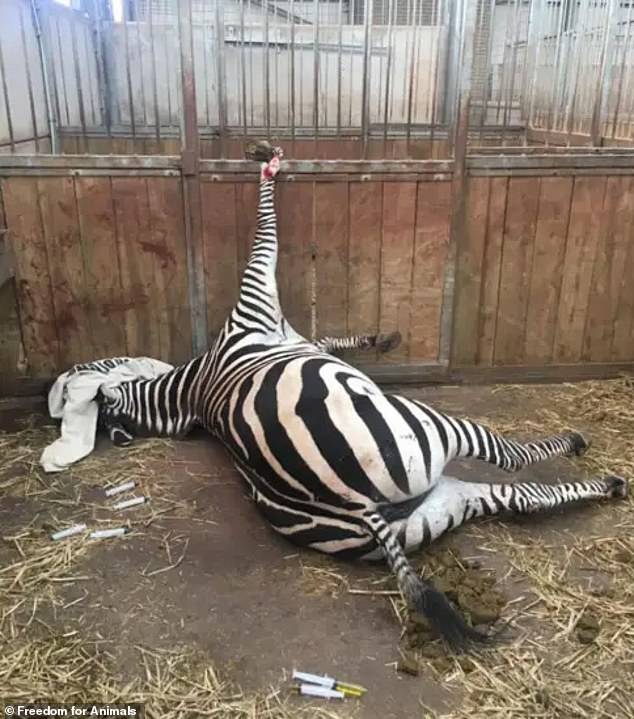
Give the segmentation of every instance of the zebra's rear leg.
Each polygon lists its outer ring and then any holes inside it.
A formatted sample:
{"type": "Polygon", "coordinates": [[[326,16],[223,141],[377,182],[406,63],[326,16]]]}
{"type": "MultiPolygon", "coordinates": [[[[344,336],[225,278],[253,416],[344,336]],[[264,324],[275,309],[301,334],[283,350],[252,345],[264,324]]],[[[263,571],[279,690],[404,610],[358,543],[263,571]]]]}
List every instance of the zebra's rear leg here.
{"type": "MultiPolygon", "coordinates": [[[[503,483],[486,483],[466,482],[444,474],[421,505],[406,519],[391,523],[392,531],[397,533],[407,551],[413,551],[427,545],[446,532],[474,518],[493,515],[507,511],[517,514],[530,514],[541,511],[546,511],[584,501],[592,501],[608,499],[621,499],[627,497],[629,487],[628,480],[614,475],[599,479],[557,484],[548,484],[529,482],[503,483]]],[[[389,506],[380,510],[383,517],[389,522],[389,506]]]]}
{"type": "Polygon", "coordinates": [[[472,642],[486,641],[487,637],[468,625],[463,616],[451,605],[446,596],[420,577],[414,570],[406,558],[404,550],[389,524],[379,512],[369,512],[363,516],[367,526],[382,550],[389,567],[396,576],[399,589],[409,607],[426,617],[434,631],[444,639],[452,650],[458,651],[466,649],[472,642]]]}
{"type": "Polygon", "coordinates": [[[452,448],[451,456],[464,457],[473,457],[495,465],[507,472],[516,472],[526,466],[558,456],[582,456],[591,444],[578,432],[572,432],[551,436],[540,440],[524,442],[508,439],[471,420],[455,418],[441,414],[424,404],[414,401],[428,415],[434,416],[445,426],[442,428],[448,448],[452,448]]]}

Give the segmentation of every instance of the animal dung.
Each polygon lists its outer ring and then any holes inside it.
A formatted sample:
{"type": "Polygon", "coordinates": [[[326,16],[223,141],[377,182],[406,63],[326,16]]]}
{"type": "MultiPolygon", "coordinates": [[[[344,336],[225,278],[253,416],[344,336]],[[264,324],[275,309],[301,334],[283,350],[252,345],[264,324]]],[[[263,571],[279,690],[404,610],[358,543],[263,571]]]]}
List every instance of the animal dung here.
{"type": "Polygon", "coordinates": [[[50,535],[52,540],[56,541],[70,537],[84,532],[87,528],[87,524],[76,524],[66,529],[55,532],[50,535]]]}
{"type": "Polygon", "coordinates": [[[149,500],[149,498],[144,496],[139,497],[134,497],[130,499],[121,501],[113,505],[113,509],[117,510],[121,510],[133,507],[139,505],[143,504],[149,500]]]}
{"type": "Polygon", "coordinates": [[[137,485],[134,481],[129,481],[124,483],[105,489],[105,496],[109,497],[131,490],[137,485]]]}

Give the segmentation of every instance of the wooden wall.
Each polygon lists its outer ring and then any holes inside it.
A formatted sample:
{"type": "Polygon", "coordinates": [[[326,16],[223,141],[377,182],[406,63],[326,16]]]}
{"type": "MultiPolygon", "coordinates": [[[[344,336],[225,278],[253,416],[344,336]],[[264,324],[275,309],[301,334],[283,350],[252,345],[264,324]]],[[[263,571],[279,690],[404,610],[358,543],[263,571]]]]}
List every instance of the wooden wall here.
{"type": "Polygon", "coordinates": [[[1,186],[7,226],[15,260],[16,287],[24,345],[30,374],[53,375],[80,361],[123,354],[146,355],[180,362],[188,358],[192,349],[180,179],[176,177],[43,176],[3,177],[1,186]]]}
{"type": "Polygon", "coordinates": [[[455,366],[538,366],[632,361],[634,357],[634,177],[630,174],[608,174],[605,170],[582,169],[560,176],[545,172],[543,176],[490,175],[469,177],[467,184],[465,230],[460,249],[456,284],[457,300],[453,337],[453,359],[455,366]]]}

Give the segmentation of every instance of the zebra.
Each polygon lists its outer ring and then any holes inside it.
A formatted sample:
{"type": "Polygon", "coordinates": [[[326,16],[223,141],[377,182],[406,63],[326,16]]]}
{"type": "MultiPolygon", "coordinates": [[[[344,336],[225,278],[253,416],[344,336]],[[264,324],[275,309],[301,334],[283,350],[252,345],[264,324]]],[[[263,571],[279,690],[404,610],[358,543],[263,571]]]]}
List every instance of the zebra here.
{"type": "MultiPolygon", "coordinates": [[[[469,625],[443,594],[416,573],[406,555],[475,517],[507,511],[524,514],[586,500],[626,497],[629,483],[617,476],[553,485],[529,482],[505,484],[468,483],[443,474],[447,463],[455,457],[475,457],[510,473],[549,457],[581,455],[589,446],[581,434],[573,432],[522,443],[503,437],[470,420],[451,417],[419,401],[383,391],[361,371],[306,340],[289,325],[280,307],[275,273],[278,253],[274,190],[283,152],[263,146],[257,159],[261,160],[260,190],[255,239],[241,283],[238,300],[214,344],[208,352],[174,372],[162,395],[150,397],[152,383],[134,382],[136,397],[163,403],[171,429],[181,429],[195,418],[227,448],[240,475],[244,478],[261,513],[274,529],[296,544],[343,558],[384,558],[408,606],[423,615],[454,652],[489,639],[489,635],[469,625]]],[[[105,401],[116,415],[117,392],[105,401]]]]}
{"type": "MultiPolygon", "coordinates": [[[[127,447],[133,442],[135,434],[167,436],[182,438],[190,432],[197,423],[197,418],[177,412],[177,402],[171,403],[164,401],[167,397],[166,392],[171,392],[175,399],[179,394],[172,391],[179,387],[177,378],[187,373],[187,365],[177,368],[174,374],[169,372],[144,384],[144,391],[139,393],[139,383],[133,382],[122,383],[118,392],[109,394],[115,398],[114,406],[105,412],[104,387],[96,394],[99,407],[99,425],[104,427],[114,445],[120,447],[127,447]]],[[[358,335],[339,337],[328,336],[317,340],[314,345],[325,353],[335,353],[355,349],[368,350],[375,349],[380,353],[390,352],[399,346],[402,338],[400,332],[394,331],[388,334],[358,335]]],[[[97,371],[106,373],[116,365],[126,362],[128,358],[115,358],[106,360],[98,360],[73,367],[71,373],[78,371],[97,371]]]]}

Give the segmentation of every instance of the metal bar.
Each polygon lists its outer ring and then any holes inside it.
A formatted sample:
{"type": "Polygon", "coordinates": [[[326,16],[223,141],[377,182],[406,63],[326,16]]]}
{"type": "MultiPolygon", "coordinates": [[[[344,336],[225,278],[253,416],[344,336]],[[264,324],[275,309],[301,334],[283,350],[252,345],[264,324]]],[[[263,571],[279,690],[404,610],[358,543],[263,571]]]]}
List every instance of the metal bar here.
{"type": "Polygon", "coordinates": [[[396,5],[396,0],[388,0],[388,31],[387,38],[388,52],[386,68],[386,79],[385,88],[384,111],[383,144],[383,157],[387,152],[388,125],[390,117],[390,94],[393,50],[392,46],[393,40],[393,17],[396,5]]]}
{"type": "MultiPolygon", "coordinates": [[[[559,94],[559,89],[561,86],[562,99],[566,89],[565,82],[560,82],[560,68],[562,37],[563,37],[565,12],[564,9],[565,3],[561,1],[560,6],[559,24],[555,49],[555,54],[553,62],[552,85],[552,90],[549,102],[546,109],[547,115],[547,129],[551,130],[555,129],[555,125],[559,117],[559,109],[560,105],[559,94]]],[[[566,57],[566,64],[563,69],[565,73],[567,67],[567,55],[566,57]]]]}
{"type": "Polygon", "coordinates": [[[273,36],[275,48],[274,52],[275,84],[274,83],[275,101],[275,128],[279,131],[280,124],[279,121],[279,54],[278,31],[278,16],[275,12],[273,19],[273,36]]]}
{"type": "Polygon", "coordinates": [[[370,41],[371,13],[372,4],[370,0],[365,0],[364,7],[364,47],[362,81],[361,127],[362,129],[362,153],[361,155],[364,160],[367,156],[369,127],[369,91],[371,52],[370,41]]]}
{"type": "Polygon", "coordinates": [[[54,154],[58,152],[57,128],[57,120],[51,98],[49,75],[50,71],[49,56],[42,31],[41,13],[40,4],[35,0],[31,0],[31,11],[32,21],[36,38],[41,69],[43,87],[50,141],[51,153],[54,154]]]}
{"type": "Polygon", "coordinates": [[[614,36],[613,22],[616,14],[615,0],[609,0],[608,13],[607,11],[604,26],[604,34],[599,61],[599,71],[595,88],[595,93],[593,107],[591,130],[591,141],[594,146],[600,146],[602,143],[602,119],[604,104],[607,98],[606,94],[608,78],[608,61],[610,44],[614,36]]]}
{"type": "MultiPolygon", "coordinates": [[[[168,126],[172,126],[173,119],[172,106],[171,87],[170,78],[172,74],[171,71],[175,64],[171,61],[170,52],[170,46],[168,33],[164,31],[164,41],[165,69],[167,96],[168,126]]],[[[178,39],[177,34],[176,37],[178,39]]]]}
{"type": "Polygon", "coordinates": [[[568,135],[570,145],[570,137],[573,133],[574,125],[574,113],[576,108],[577,98],[578,82],[582,60],[582,40],[586,33],[586,25],[589,8],[589,2],[583,8],[583,21],[580,29],[576,31],[575,54],[575,68],[574,79],[568,104],[565,119],[565,129],[568,135]]]}
{"type": "MultiPolygon", "coordinates": [[[[253,27],[251,23],[250,27],[249,38],[250,43],[249,64],[249,80],[250,102],[250,124],[252,128],[254,125],[254,100],[253,96],[254,88],[253,65],[253,27]]],[[[251,4],[251,0],[248,0],[249,4],[249,15],[251,15],[252,6],[251,4]]]]}
{"type": "MultiPolygon", "coordinates": [[[[533,6],[541,1],[541,5],[533,17],[536,18],[535,23],[540,22],[532,36],[536,38],[531,77],[529,105],[526,121],[527,127],[532,127],[535,110],[535,105],[539,64],[542,46],[544,12],[545,8],[543,0],[533,0],[531,7],[531,13],[533,10],[533,6]]],[[[527,137],[525,133],[525,145],[527,141],[527,137]]]]}
{"type": "Polygon", "coordinates": [[[319,43],[320,21],[320,3],[313,3],[315,16],[314,17],[313,33],[314,43],[314,63],[313,86],[313,118],[314,140],[314,148],[315,156],[317,156],[318,147],[319,125],[319,86],[320,66],[319,43]]]}
{"type": "MultiPolygon", "coordinates": [[[[128,21],[124,14],[123,21],[124,40],[125,52],[126,74],[128,90],[128,96],[130,116],[130,121],[133,140],[136,146],[136,123],[134,103],[134,98],[131,75],[130,62],[130,56],[128,30],[128,21]]],[[[169,62],[166,67],[169,74],[169,62]]]]}
{"type": "MultiPolygon", "coordinates": [[[[217,79],[218,113],[219,149],[220,157],[224,157],[224,139],[226,123],[225,80],[224,39],[224,4],[221,11],[221,0],[216,0],[215,5],[215,18],[217,46],[217,79]]],[[[192,47],[192,64],[193,62],[193,45],[192,47]]],[[[193,63],[192,65],[192,74],[193,72],[193,63]]]]}
{"type": "MultiPolygon", "coordinates": [[[[265,35],[263,49],[264,55],[263,59],[264,113],[264,118],[266,129],[266,137],[270,142],[271,136],[270,99],[270,88],[269,45],[269,5],[268,0],[263,0],[262,6],[264,10],[264,33],[265,35]]],[[[221,0],[216,0],[217,4],[221,0]]]]}
{"type": "Polygon", "coordinates": [[[71,41],[74,67],[75,73],[76,91],[78,104],[80,124],[82,129],[82,135],[84,152],[87,148],[86,141],[86,123],[84,101],[82,82],[82,73],[78,54],[76,32],[75,23],[72,19],[70,23],[71,35],[71,41]]]}
{"type": "Polygon", "coordinates": [[[627,26],[627,32],[623,44],[623,53],[620,70],[616,102],[612,127],[612,138],[616,138],[617,132],[618,119],[620,111],[622,97],[623,83],[625,76],[625,70],[630,49],[631,32],[632,22],[632,8],[634,3],[630,2],[629,5],[627,18],[626,22],[627,26]]]}
{"type": "MultiPolygon", "coordinates": [[[[83,34],[85,58],[86,58],[86,71],[89,97],[90,99],[90,106],[92,121],[93,128],[97,123],[94,98],[94,90],[92,78],[92,71],[90,65],[89,39],[91,35],[91,31],[85,26],[83,34]]],[[[95,56],[95,71],[98,67],[97,60],[95,56]]],[[[93,43],[93,55],[96,55],[96,49],[93,43]]]]}
{"type": "MultiPolygon", "coordinates": [[[[209,54],[210,56],[207,28],[207,2],[202,2],[202,43],[203,65],[203,80],[205,99],[205,125],[209,127],[211,124],[209,94],[210,96],[209,67],[209,54]]],[[[195,48],[194,50],[194,59],[195,57],[195,48]]]]}
{"type": "Polygon", "coordinates": [[[37,154],[40,150],[38,134],[37,119],[36,114],[29,59],[24,23],[23,10],[23,6],[19,4],[18,8],[21,40],[23,51],[27,81],[27,88],[33,133],[37,154]]]}
{"type": "Polygon", "coordinates": [[[70,126],[70,115],[68,101],[68,95],[66,83],[66,76],[64,62],[64,54],[62,50],[61,34],[60,30],[59,19],[57,19],[56,23],[58,47],[58,53],[62,82],[62,86],[64,94],[64,101],[66,116],[66,124],[70,126]]]}
{"type": "Polygon", "coordinates": [[[337,112],[336,125],[337,135],[339,136],[341,132],[341,114],[342,108],[341,104],[342,96],[342,58],[343,36],[343,0],[339,0],[338,7],[338,45],[337,68],[337,112]]]}
{"type": "Polygon", "coordinates": [[[4,58],[4,54],[1,39],[0,40],[0,77],[2,85],[4,102],[8,128],[11,151],[15,152],[15,142],[12,117],[7,85],[4,58]]]}
{"type": "Polygon", "coordinates": [[[242,122],[244,139],[246,140],[248,132],[247,131],[247,107],[246,74],[245,41],[245,4],[243,0],[240,4],[240,39],[241,43],[240,62],[240,70],[242,97],[242,122]]]}
{"type": "Polygon", "coordinates": [[[418,43],[418,36],[415,21],[415,7],[413,4],[411,17],[412,27],[412,38],[409,71],[409,79],[407,97],[406,142],[408,156],[409,150],[412,120],[413,100],[414,79],[415,61],[416,51],[418,43]]]}
{"type": "MultiPolygon", "coordinates": [[[[157,144],[157,152],[160,152],[161,131],[160,126],[160,119],[158,99],[158,85],[156,65],[155,43],[152,5],[154,3],[150,0],[148,4],[147,21],[150,39],[150,48],[152,60],[152,89],[153,97],[155,136],[157,144]]],[[[169,95],[169,87],[168,92],[169,95]]]]}
{"type": "MultiPolygon", "coordinates": [[[[146,127],[148,123],[147,116],[147,111],[145,89],[145,81],[143,63],[143,44],[141,39],[140,28],[141,24],[137,15],[135,19],[137,43],[138,54],[139,62],[138,69],[140,80],[140,91],[143,114],[143,123],[146,127]]],[[[150,0],[150,5],[153,0],[150,0]]]]}
{"type": "MultiPolygon", "coordinates": [[[[432,101],[432,110],[430,136],[430,149],[431,157],[435,157],[435,133],[438,120],[438,92],[440,72],[440,41],[441,35],[445,33],[444,25],[446,10],[444,4],[444,0],[438,0],[438,5],[439,9],[436,16],[436,51],[433,58],[434,66],[433,90],[431,91],[432,101]]],[[[445,71],[445,77],[447,77],[446,69],[445,71]]]]}
{"type": "Polygon", "coordinates": [[[505,104],[504,118],[502,134],[502,145],[506,146],[506,130],[512,119],[513,97],[515,86],[515,81],[517,54],[517,48],[519,41],[520,19],[519,15],[520,9],[520,0],[515,0],[515,20],[514,37],[512,47],[512,56],[509,91],[507,101],[505,104]]]}

